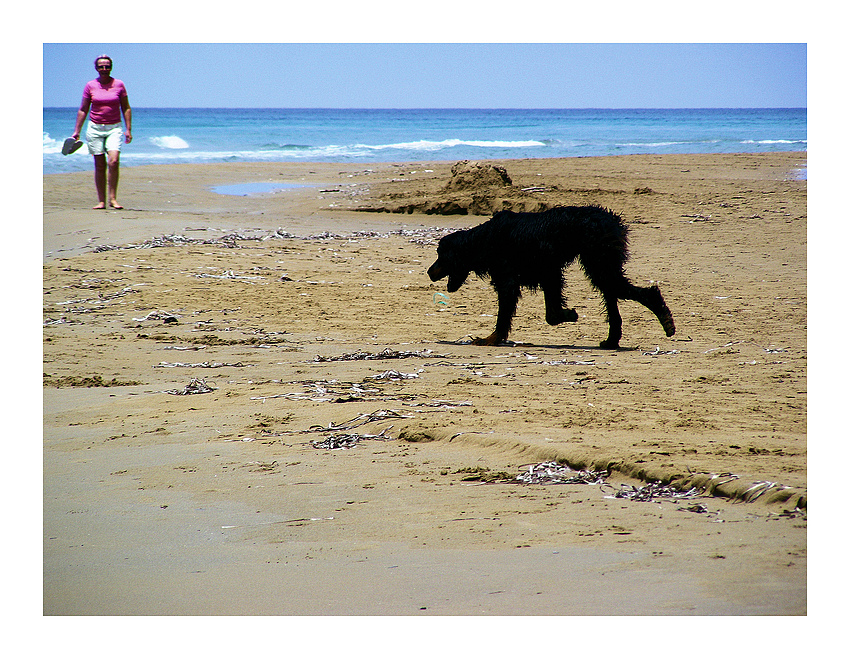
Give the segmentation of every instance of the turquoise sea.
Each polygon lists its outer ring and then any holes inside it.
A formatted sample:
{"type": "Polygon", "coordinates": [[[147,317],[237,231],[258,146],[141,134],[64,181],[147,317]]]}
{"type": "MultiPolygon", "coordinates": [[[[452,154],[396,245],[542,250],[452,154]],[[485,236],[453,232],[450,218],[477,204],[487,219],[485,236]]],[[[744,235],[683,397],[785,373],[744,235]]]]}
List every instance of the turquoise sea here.
{"type": "MultiPolygon", "coordinates": [[[[418,110],[364,109],[287,109],[133,108],[133,143],[123,146],[121,160],[124,167],[148,164],[264,161],[385,162],[448,161],[475,159],[578,157],[632,154],[769,152],[807,150],[807,109],[545,109],[541,110],[483,109],[418,110]]],[[[45,174],[91,170],[91,159],[85,147],[68,157],[61,154],[62,141],[72,132],[77,108],[43,108],[43,170],[45,174]]]]}

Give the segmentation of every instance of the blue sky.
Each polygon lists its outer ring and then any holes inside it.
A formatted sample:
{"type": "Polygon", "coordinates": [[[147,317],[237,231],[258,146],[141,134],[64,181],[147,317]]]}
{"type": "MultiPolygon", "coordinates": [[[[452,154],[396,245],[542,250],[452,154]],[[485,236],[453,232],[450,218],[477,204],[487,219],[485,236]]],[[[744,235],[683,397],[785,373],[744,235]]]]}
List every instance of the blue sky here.
{"type": "Polygon", "coordinates": [[[43,105],[49,107],[77,107],[85,82],[96,77],[92,60],[105,52],[115,59],[114,75],[126,83],[133,107],[321,107],[344,108],[566,108],[807,107],[807,44],[740,43],[696,44],[397,43],[356,44],[352,43],[237,44],[169,43],[43,43],[43,105]]]}

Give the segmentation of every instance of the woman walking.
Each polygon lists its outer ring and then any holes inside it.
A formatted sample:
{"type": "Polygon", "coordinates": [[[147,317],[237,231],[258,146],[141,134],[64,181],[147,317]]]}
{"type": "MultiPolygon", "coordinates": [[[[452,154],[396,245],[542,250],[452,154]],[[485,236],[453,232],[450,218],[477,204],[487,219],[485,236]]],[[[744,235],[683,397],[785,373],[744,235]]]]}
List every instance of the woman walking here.
{"type": "Polygon", "coordinates": [[[99,202],[93,209],[106,209],[108,203],[111,208],[122,209],[117,200],[117,192],[119,177],[119,160],[122,141],[132,142],[131,126],[132,117],[126,89],[123,82],[111,76],[112,60],[108,55],[102,55],[95,60],[95,68],[98,73],[98,78],[86,84],[72,137],[77,141],[87,114],[90,121],[85,135],[90,154],[94,156],[95,176],[95,184],[99,202]],[[126,132],[122,131],[121,116],[126,124],[126,132]]]}

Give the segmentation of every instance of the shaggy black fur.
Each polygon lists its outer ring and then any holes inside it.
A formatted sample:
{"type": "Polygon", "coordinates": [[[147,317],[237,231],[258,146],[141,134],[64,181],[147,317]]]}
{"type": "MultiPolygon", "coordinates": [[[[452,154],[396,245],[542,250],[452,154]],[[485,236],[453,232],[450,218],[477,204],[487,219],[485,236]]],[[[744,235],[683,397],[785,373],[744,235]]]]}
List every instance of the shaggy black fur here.
{"type": "Polygon", "coordinates": [[[618,349],[622,333],[622,322],[617,303],[618,299],[634,300],[644,305],[656,315],[668,337],[675,333],[674,320],[657,286],[644,288],[633,285],[625,276],[624,265],[628,257],[628,229],[617,214],[597,206],[559,207],[539,213],[498,212],[490,220],[470,229],[455,232],[442,238],[437,249],[438,259],[427,272],[433,282],[448,276],[447,290],[452,293],[461,287],[471,272],[482,278],[488,277],[498,295],[499,307],[495,331],[489,337],[473,341],[478,345],[495,345],[507,339],[522,287],[532,290],[542,289],[545,297],[546,321],[551,325],[578,321],[577,311],[566,307],[563,291],[563,269],[577,259],[592,285],[602,293],[609,323],[609,336],[599,344],[603,348],[618,349]]]}

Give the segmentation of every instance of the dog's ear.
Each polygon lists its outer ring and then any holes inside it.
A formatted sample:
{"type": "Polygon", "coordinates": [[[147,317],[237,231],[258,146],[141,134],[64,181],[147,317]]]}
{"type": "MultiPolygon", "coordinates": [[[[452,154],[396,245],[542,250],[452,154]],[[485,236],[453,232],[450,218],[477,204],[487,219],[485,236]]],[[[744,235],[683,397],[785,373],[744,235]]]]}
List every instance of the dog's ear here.
{"type": "Polygon", "coordinates": [[[454,240],[454,234],[450,234],[443,237],[439,240],[437,247],[437,254],[441,255],[452,249],[452,245],[454,240]]]}

